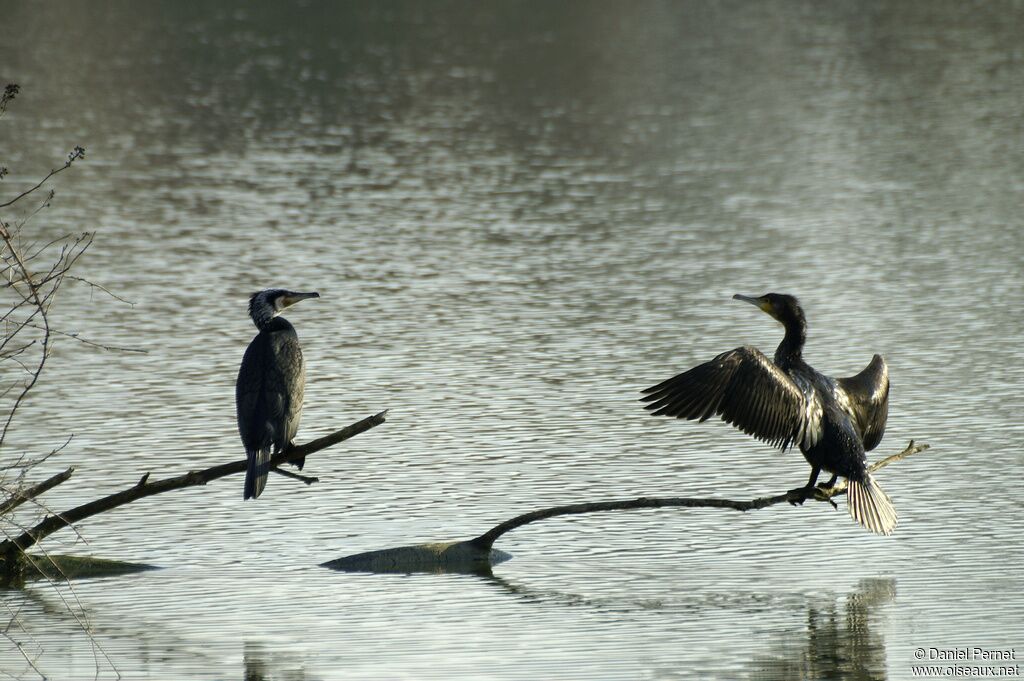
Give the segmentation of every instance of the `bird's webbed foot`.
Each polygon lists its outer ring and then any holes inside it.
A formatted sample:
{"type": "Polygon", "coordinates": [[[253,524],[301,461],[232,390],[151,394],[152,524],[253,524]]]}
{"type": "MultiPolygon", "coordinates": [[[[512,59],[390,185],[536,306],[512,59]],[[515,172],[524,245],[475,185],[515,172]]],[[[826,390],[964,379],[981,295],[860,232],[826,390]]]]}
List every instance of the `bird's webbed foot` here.
{"type": "Polygon", "coordinates": [[[834,488],[838,479],[838,475],[834,474],[827,482],[819,483],[813,491],[813,497],[817,500],[822,501],[826,501],[831,504],[837,510],[838,506],[832,498],[834,494],[834,488]]]}
{"type": "Polygon", "coordinates": [[[817,488],[824,490],[828,490],[834,487],[838,479],[838,474],[834,474],[827,482],[822,483],[818,483],[817,488]]]}
{"type": "Polygon", "coordinates": [[[812,485],[802,487],[793,489],[787,492],[787,499],[791,505],[803,505],[804,501],[812,498],[819,501],[825,501],[831,504],[834,508],[838,509],[838,505],[832,499],[828,491],[832,486],[812,485]]]}
{"type": "Polygon", "coordinates": [[[815,486],[805,486],[798,488],[792,489],[787,492],[787,499],[791,505],[802,505],[807,499],[815,496],[815,486]]]}
{"type": "MultiPolygon", "coordinates": [[[[304,468],[305,457],[300,457],[302,458],[294,459],[288,462],[289,464],[294,466],[300,471],[304,468]]],[[[288,443],[287,449],[286,451],[291,449],[295,446],[294,441],[288,443]]]]}

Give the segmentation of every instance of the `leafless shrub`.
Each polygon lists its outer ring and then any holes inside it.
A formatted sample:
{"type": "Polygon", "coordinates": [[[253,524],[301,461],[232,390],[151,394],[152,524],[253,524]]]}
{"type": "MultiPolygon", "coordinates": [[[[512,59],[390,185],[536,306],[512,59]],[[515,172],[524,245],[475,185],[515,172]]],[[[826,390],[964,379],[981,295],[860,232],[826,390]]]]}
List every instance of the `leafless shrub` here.
{"type": "MultiPolygon", "coordinates": [[[[75,145],[65,161],[32,186],[10,192],[14,197],[0,202],[0,335],[0,531],[8,541],[26,528],[16,517],[15,509],[27,502],[37,506],[40,516],[47,509],[35,498],[69,478],[73,468],[39,482],[32,480],[34,468],[65,448],[72,441],[70,436],[59,446],[34,454],[20,448],[12,453],[9,439],[18,412],[41,377],[50,355],[54,336],[66,335],[51,324],[50,311],[63,284],[73,277],[70,272],[92,243],[93,233],[68,234],[46,240],[38,239],[31,223],[54,199],[54,190],[43,188],[54,177],[85,157],[85,149],[75,145]]],[[[42,649],[15,609],[7,607],[7,625],[0,627],[0,636],[15,646],[24,658],[27,669],[45,678],[38,665],[42,649]]],[[[0,119],[4,118],[10,104],[19,93],[18,85],[8,84],[0,98],[0,119]]],[[[54,588],[64,604],[91,640],[90,625],[60,590],[54,588]]],[[[0,556],[4,569],[21,562],[21,555],[0,556]]],[[[100,658],[111,661],[93,639],[98,674],[100,658]]],[[[0,180],[7,179],[8,168],[0,165],[0,180]]],[[[7,193],[0,184],[0,196],[7,193]]]]}

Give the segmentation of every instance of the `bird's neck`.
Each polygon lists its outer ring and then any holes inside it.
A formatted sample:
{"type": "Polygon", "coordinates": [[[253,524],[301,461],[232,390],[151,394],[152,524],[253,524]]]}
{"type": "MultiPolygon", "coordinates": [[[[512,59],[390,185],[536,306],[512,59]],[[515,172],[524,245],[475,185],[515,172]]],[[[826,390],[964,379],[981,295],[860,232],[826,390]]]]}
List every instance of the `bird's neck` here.
{"type": "Polygon", "coordinates": [[[786,333],[775,354],[775,364],[782,366],[790,365],[802,361],[802,352],[806,339],[806,325],[803,319],[796,319],[785,324],[786,333]]]}
{"type": "Polygon", "coordinates": [[[264,304],[260,305],[253,305],[250,309],[250,315],[253,322],[259,330],[267,330],[275,320],[276,311],[271,305],[264,304]]]}
{"type": "Polygon", "coordinates": [[[253,321],[260,332],[271,332],[292,329],[292,325],[284,318],[280,316],[259,317],[253,314],[253,321]]]}

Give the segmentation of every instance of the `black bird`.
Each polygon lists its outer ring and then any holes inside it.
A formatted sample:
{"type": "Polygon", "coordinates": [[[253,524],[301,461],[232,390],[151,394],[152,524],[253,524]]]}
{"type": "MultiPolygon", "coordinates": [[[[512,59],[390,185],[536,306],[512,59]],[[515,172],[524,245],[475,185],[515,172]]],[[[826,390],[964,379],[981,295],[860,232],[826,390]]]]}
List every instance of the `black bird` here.
{"type": "MultiPolygon", "coordinates": [[[[250,296],[249,313],[259,332],[246,349],[236,382],[236,400],[238,427],[248,460],[243,499],[259,497],[265,487],[271,457],[289,447],[298,430],[304,394],[304,362],[297,334],[293,326],[284,318],[277,316],[283,309],[301,300],[320,297],[317,292],[303,293],[279,289],[266,289],[250,296]]],[[[295,461],[300,470],[304,462],[295,461]]]]}
{"type": "Polygon", "coordinates": [[[877,447],[883,436],[888,412],[889,379],[886,364],[878,354],[863,371],[852,377],[835,379],[819,373],[803,360],[802,351],[806,338],[806,319],[797,299],[790,295],[771,293],[756,298],[735,294],[734,299],[752,303],[781,323],[786,331],[772,361],[754,347],[742,347],[720,354],[712,360],[643,391],[647,409],[655,414],[702,421],[716,415],[748,434],[783,450],[797,445],[813,470],[805,487],[798,489],[797,504],[813,495],[818,476],[822,469],[833,474],[826,487],[832,487],[840,475],[848,479],[848,509],[854,519],[873,533],[891,535],[897,524],[897,516],[891,501],[867,470],[865,452],[877,447]]]}

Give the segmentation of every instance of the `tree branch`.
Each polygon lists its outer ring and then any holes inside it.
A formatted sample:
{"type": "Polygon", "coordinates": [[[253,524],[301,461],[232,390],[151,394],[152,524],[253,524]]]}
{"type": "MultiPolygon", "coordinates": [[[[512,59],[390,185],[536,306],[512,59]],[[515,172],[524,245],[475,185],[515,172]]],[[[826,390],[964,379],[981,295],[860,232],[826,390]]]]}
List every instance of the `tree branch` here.
{"type": "Polygon", "coordinates": [[[4,203],[0,204],[0,208],[5,208],[10,206],[38,189],[52,177],[68,168],[77,160],[84,157],[85,149],[77,145],[69,155],[68,159],[63,166],[53,169],[41,180],[34,186],[18,195],[14,198],[4,203]]]}
{"type": "Polygon", "coordinates": [[[2,503],[0,503],[0,517],[16,508],[22,504],[35,498],[70,478],[74,471],[73,466],[66,470],[53,476],[42,482],[30,488],[22,490],[14,491],[11,497],[2,503]]]}
{"type": "Polygon", "coordinates": [[[314,476],[306,476],[284,469],[277,467],[269,469],[273,472],[288,478],[297,480],[307,485],[311,485],[319,481],[319,478],[314,476]]]}
{"type": "MultiPolygon", "coordinates": [[[[62,238],[63,243],[48,272],[40,278],[34,275],[27,259],[20,250],[17,242],[20,233],[16,230],[12,233],[4,222],[0,221],[0,239],[3,243],[3,258],[18,274],[17,280],[11,279],[11,287],[22,300],[12,305],[5,318],[23,305],[28,305],[31,311],[26,318],[14,323],[14,329],[8,332],[0,343],[0,350],[4,349],[19,332],[29,327],[38,315],[42,323],[38,328],[41,337],[39,357],[27,380],[21,386],[21,390],[9,408],[6,420],[0,432],[0,447],[5,442],[7,434],[16,413],[24,400],[35,385],[46,363],[50,350],[51,329],[48,318],[48,308],[52,298],[60,286],[64,277],[92,242],[92,234],[84,233],[76,237],[71,235],[62,238]],[[23,292],[15,284],[24,284],[28,292],[23,292]]],[[[69,158],[67,168],[75,158],[69,158]]]]}
{"type": "MultiPolygon", "coordinates": [[[[401,573],[417,572],[491,574],[491,567],[513,557],[493,547],[494,540],[506,533],[531,522],[557,516],[602,511],[668,507],[703,507],[726,508],[742,511],[753,510],[792,500],[796,501],[802,499],[803,488],[782,494],[745,501],[711,498],[641,498],[632,500],[574,504],[545,509],[521,515],[503,523],[474,539],[459,541],[437,542],[376,550],[350,555],[323,563],[321,567],[350,572],[401,573]]],[[[928,449],[928,445],[916,445],[912,440],[905,450],[870,465],[868,470],[872,472],[916,453],[928,449]]],[[[842,481],[830,489],[816,488],[814,499],[834,504],[832,497],[846,493],[846,482],[842,481]]]]}
{"type": "MultiPolygon", "coordinates": [[[[490,550],[496,540],[507,532],[536,521],[559,516],[604,511],[670,507],[699,507],[726,508],[744,512],[763,508],[788,501],[798,501],[802,487],[776,496],[761,497],[750,500],[735,500],[716,498],[650,498],[644,497],[636,499],[573,504],[538,510],[515,517],[496,526],[487,532],[469,541],[481,550],[490,550]]],[[[929,448],[927,444],[917,445],[912,440],[904,451],[878,461],[868,467],[871,472],[929,448]]],[[[832,498],[846,493],[847,482],[841,479],[833,488],[816,488],[814,499],[831,503],[832,498]]]]}
{"type": "MultiPolygon", "coordinates": [[[[142,498],[178,489],[205,484],[216,479],[245,471],[247,466],[247,460],[240,460],[198,471],[192,471],[175,477],[149,482],[147,472],[138,483],[124,490],[79,506],[64,512],[51,515],[17,537],[0,542],[0,558],[10,555],[12,551],[23,552],[51,534],[62,528],[90,517],[142,498]]],[[[343,428],[329,435],[302,445],[298,445],[273,457],[269,463],[272,467],[309,455],[362,433],[384,422],[386,410],[343,428]]]]}

